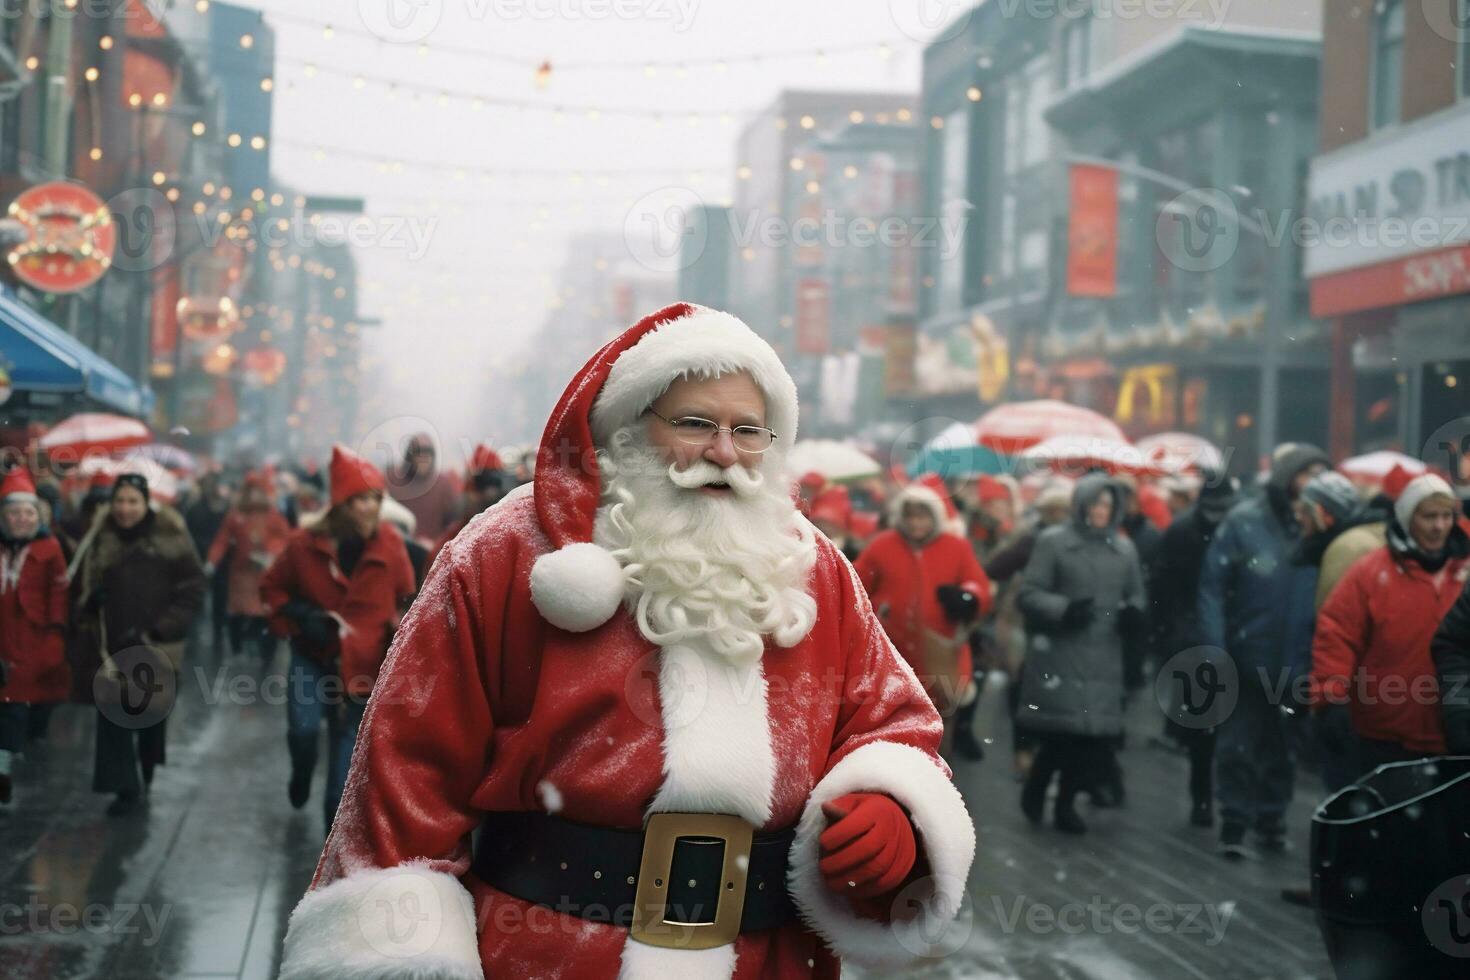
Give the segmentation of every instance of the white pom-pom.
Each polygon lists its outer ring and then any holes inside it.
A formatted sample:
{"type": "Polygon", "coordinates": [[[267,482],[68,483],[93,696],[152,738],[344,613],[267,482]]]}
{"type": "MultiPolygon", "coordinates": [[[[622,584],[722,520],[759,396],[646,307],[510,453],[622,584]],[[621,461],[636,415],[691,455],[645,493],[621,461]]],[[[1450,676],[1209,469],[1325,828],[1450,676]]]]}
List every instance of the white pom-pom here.
{"type": "Polygon", "coordinates": [[[592,543],[575,543],[540,557],[532,567],[530,579],[532,601],[543,617],[554,626],[570,632],[587,632],[605,623],[616,611],[624,596],[624,580],[622,567],[610,552],[592,543]]]}

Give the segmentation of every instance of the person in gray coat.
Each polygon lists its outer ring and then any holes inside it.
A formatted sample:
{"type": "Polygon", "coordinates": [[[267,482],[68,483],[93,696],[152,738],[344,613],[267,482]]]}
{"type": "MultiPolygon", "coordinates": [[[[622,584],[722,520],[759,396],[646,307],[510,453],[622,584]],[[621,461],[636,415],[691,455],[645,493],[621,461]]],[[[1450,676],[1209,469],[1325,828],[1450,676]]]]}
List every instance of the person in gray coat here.
{"type": "Polygon", "coordinates": [[[1075,810],[1075,795],[1106,765],[1110,739],[1122,733],[1123,644],[1140,639],[1146,629],[1146,597],[1139,559],[1132,543],[1118,531],[1122,515],[1119,489],[1106,475],[1094,474],[1079,480],[1074,495],[1072,520],[1041,533],[1022,578],[1016,601],[1027,623],[1029,643],[1022,680],[1019,721],[1041,744],[1022,794],[1021,807],[1032,824],[1040,824],[1047,790],[1054,774],[1061,773],[1054,814],[1057,829],[1080,834],[1087,829],[1075,810]]]}

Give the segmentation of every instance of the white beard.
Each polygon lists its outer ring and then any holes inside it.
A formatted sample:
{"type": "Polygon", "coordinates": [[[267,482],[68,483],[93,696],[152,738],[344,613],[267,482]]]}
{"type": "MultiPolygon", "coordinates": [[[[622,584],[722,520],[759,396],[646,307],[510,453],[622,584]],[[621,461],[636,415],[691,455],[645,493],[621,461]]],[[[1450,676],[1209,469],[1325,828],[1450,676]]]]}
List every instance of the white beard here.
{"type": "Polygon", "coordinates": [[[645,638],[663,647],[700,638],[710,650],[738,662],[760,658],[768,635],[781,647],[793,647],[809,633],[816,619],[817,604],[806,588],[816,557],[816,541],[780,481],[737,465],[724,470],[702,461],[682,471],[663,463],[636,425],[617,432],[602,457],[603,500],[595,522],[594,542],[611,552],[624,568],[627,605],[645,638]],[[718,497],[695,488],[719,481],[732,488],[718,497]]]}

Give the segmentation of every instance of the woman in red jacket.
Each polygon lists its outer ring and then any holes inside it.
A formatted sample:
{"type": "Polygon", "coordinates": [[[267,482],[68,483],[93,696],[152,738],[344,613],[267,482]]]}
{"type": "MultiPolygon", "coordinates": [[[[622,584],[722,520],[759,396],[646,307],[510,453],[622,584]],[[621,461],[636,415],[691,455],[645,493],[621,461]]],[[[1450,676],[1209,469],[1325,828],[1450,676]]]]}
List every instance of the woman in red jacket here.
{"type": "Polygon", "coordinates": [[[67,606],[66,564],[59,545],[41,523],[36,488],[24,469],[14,469],[0,483],[0,641],[0,805],[10,804],[12,792],[13,757],[23,749],[31,705],[65,700],[70,689],[70,673],[64,655],[64,628],[67,606]]]}
{"type": "Polygon", "coordinates": [[[263,473],[251,473],[245,478],[237,505],[227,515],[208,550],[205,569],[206,575],[212,579],[216,567],[228,556],[228,602],[230,646],[233,653],[240,655],[248,644],[255,647],[263,658],[269,659],[271,648],[266,626],[267,609],[260,596],[260,583],[265,570],[284,548],[291,530],[284,517],[272,504],[269,492],[269,481],[263,473]]]}
{"type": "Polygon", "coordinates": [[[1385,763],[1445,754],[1446,748],[1439,702],[1438,680],[1430,649],[1435,630],[1460,594],[1470,574],[1470,539],[1457,522],[1457,501],[1449,484],[1431,473],[1412,480],[1397,500],[1387,533],[1387,545],[1357,560],[1339,582],[1319,612],[1313,647],[1312,693],[1320,737],[1328,749],[1356,762],[1356,769],[1363,774],[1385,763]]]}
{"type": "Polygon", "coordinates": [[[317,742],[324,717],[329,728],[325,817],[329,828],[343,792],[359,724],[405,602],[415,593],[414,575],[402,537],[390,525],[379,520],[385,478],[371,463],[337,445],[330,466],[331,508],[320,518],[305,520],[261,580],[261,596],[269,611],[271,631],[291,640],[288,700],[288,746],[293,764],[288,796],[298,810],[308,799],[317,756],[317,742]]]}
{"type": "MultiPolygon", "coordinates": [[[[944,500],[930,487],[915,483],[897,494],[892,505],[892,528],[878,534],[861,554],[855,567],[886,632],[901,656],[910,664],[946,720],[964,699],[972,674],[972,659],[967,640],[969,625],[990,610],[991,585],[966,539],[943,530],[947,517],[944,500]]],[[[962,730],[953,734],[969,749],[977,748],[973,731],[962,730]]]]}

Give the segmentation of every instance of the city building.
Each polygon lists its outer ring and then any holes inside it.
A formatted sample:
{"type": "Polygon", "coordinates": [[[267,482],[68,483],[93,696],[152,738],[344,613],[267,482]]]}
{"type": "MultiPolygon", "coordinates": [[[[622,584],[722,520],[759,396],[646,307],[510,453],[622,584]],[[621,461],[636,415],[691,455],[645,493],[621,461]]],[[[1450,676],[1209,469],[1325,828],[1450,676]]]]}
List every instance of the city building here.
{"type": "Polygon", "coordinates": [[[1431,0],[1422,4],[1397,0],[1336,0],[1326,6],[1323,36],[1321,152],[1311,163],[1306,264],[1312,312],[1331,326],[1331,445],[1336,455],[1382,448],[1401,449],[1457,472],[1453,464],[1470,432],[1461,385],[1470,382],[1470,64],[1470,5],[1463,0],[1431,0]]]}
{"type": "Polygon", "coordinates": [[[1204,5],[1182,6],[1171,16],[1128,16],[1120,5],[1098,4],[1051,16],[1027,6],[980,4],[926,50],[923,88],[925,213],[968,219],[961,248],[952,255],[923,254],[919,356],[948,364],[915,406],[915,417],[969,421],[978,411],[976,385],[991,398],[1058,397],[1113,415],[1130,434],[1191,429],[1230,449],[1237,469],[1253,469],[1261,454],[1281,440],[1325,438],[1326,350],[1308,315],[1294,243],[1274,244],[1269,235],[1301,200],[1302,175],[1315,148],[1319,4],[1250,1],[1226,5],[1216,23],[1204,5]]]}

